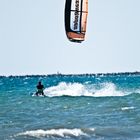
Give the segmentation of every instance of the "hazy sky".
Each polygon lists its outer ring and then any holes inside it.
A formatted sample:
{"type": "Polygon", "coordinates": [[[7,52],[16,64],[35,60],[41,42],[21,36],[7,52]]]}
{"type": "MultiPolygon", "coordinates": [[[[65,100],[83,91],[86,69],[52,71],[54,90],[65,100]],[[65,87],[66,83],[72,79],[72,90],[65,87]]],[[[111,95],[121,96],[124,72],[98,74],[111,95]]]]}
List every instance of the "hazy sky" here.
{"type": "Polygon", "coordinates": [[[0,75],[13,75],[36,74],[51,74],[59,72],[67,74],[72,73],[84,73],[117,72],[136,71],[140,71],[140,4],[140,0],[89,0],[89,9],[87,30],[86,37],[86,41],[80,44],[69,42],[65,34],[64,21],[64,12],[65,0],[0,0],[0,75]]]}

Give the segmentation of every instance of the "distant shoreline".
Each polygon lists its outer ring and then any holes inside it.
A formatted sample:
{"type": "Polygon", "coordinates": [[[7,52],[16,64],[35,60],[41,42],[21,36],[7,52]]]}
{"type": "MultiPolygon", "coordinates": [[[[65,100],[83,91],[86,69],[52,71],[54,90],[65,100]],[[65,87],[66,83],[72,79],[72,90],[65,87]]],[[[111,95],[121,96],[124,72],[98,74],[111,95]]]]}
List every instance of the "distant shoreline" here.
{"type": "Polygon", "coordinates": [[[101,76],[112,76],[127,75],[140,75],[140,72],[136,71],[137,72],[120,72],[106,73],[92,73],[78,74],[64,74],[60,73],[52,74],[40,75],[38,74],[34,75],[36,74],[31,75],[33,74],[27,75],[10,75],[8,76],[0,75],[0,78],[7,77],[47,77],[62,76],[98,76],[96,77],[101,76]]]}

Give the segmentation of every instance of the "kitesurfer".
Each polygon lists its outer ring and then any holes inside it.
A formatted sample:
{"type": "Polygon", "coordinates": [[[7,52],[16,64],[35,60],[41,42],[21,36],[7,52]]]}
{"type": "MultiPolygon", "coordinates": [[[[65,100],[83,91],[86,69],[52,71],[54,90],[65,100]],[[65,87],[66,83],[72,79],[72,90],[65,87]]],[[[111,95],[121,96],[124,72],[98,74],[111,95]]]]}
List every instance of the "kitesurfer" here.
{"type": "Polygon", "coordinates": [[[44,85],[42,85],[41,81],[39,81],[37,87],[36,85],[37,89],[36,95],[38,96],[39,95],[44,95],[43,89],[44,91],[44,85]]]}

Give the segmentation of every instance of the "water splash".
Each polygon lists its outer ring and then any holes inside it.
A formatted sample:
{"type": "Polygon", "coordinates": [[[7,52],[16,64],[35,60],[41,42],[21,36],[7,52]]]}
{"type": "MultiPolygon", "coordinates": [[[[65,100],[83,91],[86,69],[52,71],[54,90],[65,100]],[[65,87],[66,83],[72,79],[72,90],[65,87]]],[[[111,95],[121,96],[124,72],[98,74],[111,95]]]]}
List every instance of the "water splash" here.
{"type": "Polygon", "coordinates": [[[87,93],[87,95],[91,94],[87,92],[84,86],[84,85],[77,83],[68,83],[62,82],[60,83],[56,86],[51,87],[47,89],[45,89],[44,94],[45,92],[46,96],[52,97],[57,96],[85,96],[87,93]]]}
{"type": "Polygon", "coordinates": [[[125,96],[129,94],[122,91],[117,90],[116,85],[112,83],[105,83],[101,84],[99,89],[98,89],[95,87],[99,85],[92,85],[92,88],[90,85],[90,89],[88,85],[86,85],[79,83],[68,83],[62,82],[60,83],[56,86],[51,87],[44,90],[45,95],[49,97],[64,96],[84,96],[95,97],[99,97],[116,96],[125,96]]]}
{"type": "Polygon", "coordinates": [[[95,92],[94,97],[101,97],[114,96],[123,96],[128,95],[123,92],[118,90],[117,91],[115,84],[111,83],[104,83],[101,89],[95,92]]]}

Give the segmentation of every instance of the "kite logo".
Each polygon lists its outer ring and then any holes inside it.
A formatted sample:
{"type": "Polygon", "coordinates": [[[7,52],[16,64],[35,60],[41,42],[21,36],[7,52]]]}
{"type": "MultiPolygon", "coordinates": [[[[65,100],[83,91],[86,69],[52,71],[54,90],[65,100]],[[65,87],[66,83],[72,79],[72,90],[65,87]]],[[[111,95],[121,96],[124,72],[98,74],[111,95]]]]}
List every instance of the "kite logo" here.
{"type": "Polygon", "coordinates": [[[75,5],[75,13],[74,26],[74,30],[78,29],[78,25],[79,11],[79,0],[76,0],[75,5]]]}

